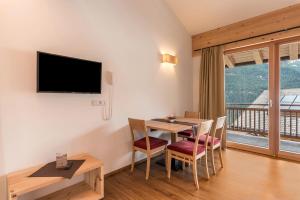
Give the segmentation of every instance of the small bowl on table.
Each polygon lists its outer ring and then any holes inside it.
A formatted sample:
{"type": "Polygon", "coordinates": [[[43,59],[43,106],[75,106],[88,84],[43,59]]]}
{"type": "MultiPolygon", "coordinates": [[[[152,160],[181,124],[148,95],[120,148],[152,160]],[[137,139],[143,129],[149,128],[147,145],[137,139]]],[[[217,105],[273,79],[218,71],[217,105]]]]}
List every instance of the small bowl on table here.
{"type": "Polygon", "coordinates": [[[174,123],[176,121],[176,117],[169,117],[167,118],[170,123],[174,123]]]}

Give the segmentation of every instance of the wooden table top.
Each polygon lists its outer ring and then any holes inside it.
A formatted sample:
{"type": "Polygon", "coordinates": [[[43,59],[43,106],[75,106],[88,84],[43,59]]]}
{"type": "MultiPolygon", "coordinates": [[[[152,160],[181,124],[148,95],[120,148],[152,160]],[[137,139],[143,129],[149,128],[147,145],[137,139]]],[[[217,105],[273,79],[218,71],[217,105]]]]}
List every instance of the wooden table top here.
{"type": "MultiPolygon", "coordinates": [[[[10,194],[14,194],[18,196],[29,192],[32,191],[57,183],[65,179],[66,178],[60,177],[27,177],[42,167],[45,164],[33,167],[23,170],[11,173],[7,175],[8,185],[8,189],[10,194]]],[[[103,166],[103,162],[99,160],[88,154],[81,154],[74,156],[68,157],[68,159],[77,160],[85,160],[85,161],[81,166],[75,173],[74,176],[78,176],[100,167],[103,166]]]]}
{"type": "MultiPolygon", "coordinates": [[[[173,133],[177,133],[181,131],[187,130],[192,128],[192,126],[191,125],[187,125],[172,123],[163,122],[151,120],[147,120],[149,121],[146,121],[146,127],[149,128],[165,131],[169,131],[173,133]]],[[[201,119],[187,118],[180,117],[176,117],[176,121],[180,122],[184,122],[196,124],[199,124],[206,120],[201,119]]]]}

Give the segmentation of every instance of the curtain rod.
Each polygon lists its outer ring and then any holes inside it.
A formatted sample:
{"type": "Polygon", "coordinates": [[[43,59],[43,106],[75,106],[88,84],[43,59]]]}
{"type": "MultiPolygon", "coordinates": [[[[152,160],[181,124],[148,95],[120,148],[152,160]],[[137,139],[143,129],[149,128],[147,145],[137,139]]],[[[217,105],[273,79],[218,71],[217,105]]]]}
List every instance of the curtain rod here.
{"type": "MultiPolygon", "coordinates": [[[[285,29],[280,30],[267,33],[259,35],[246,38],[233,41],[224,43],[217,45],[215,45],[207,47],[206,48],[219,46],[225,45],[233,43],[242,41],[255,38],[265,36],[272,34],[283,32],[295,29],[300,28],[300,24],[299,26],[297,26],[285,29]]],[[[203,49],[205,49],[205,48],[202,48],[194,50],[195,51],[199,51],[203,49]]]]}

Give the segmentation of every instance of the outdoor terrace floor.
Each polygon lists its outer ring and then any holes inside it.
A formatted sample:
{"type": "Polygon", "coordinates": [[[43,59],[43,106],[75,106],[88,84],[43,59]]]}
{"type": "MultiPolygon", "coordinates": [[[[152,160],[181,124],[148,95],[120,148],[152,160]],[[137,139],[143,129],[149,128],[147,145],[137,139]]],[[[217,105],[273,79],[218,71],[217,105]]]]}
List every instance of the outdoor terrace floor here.
{"type": "MultiPolygon", "coordinates": [[[[264,137],[256,136],[241,134],[240,133],[242,132],[229,131],[231,130],[227,131],[227,140],[232,142],[250,145],[264,148],[268,148],[268,138],[264,137]]],[[[280,148],[282,151],[298,153],[300,154],[300,142],[291,141],[285,140],[281,140],[280,144],[280,148]]]]}

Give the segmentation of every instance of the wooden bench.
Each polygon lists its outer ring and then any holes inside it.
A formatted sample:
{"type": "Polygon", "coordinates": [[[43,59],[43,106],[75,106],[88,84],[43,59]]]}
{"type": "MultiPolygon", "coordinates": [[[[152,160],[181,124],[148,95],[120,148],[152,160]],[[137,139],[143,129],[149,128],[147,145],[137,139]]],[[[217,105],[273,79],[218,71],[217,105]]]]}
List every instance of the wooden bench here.
{"type": "MultiPolygon", "coordinates": [[[[84,181],[78,184],[76,184],[56,192],[39,199],[41,200],[62,200],[66,199],[71,200],[98,200],[104,198],[104,178],[103,163],[99,160],[88,154],[82,154],[70,157],[67,159],[78,160],[86,160],[76,172],[75,171],[74,177],[77,176],[84,175],[84,181]]],[[[44,188],[51,185],[62,182],[67,179],[60,177],[27,177],[36,171],[44,165],[40,165],[35,167],[11,173],[7,175],[8,191],[8,196],[9,200],[17,200],[20,196],[33,191],[44,188]]]]}

